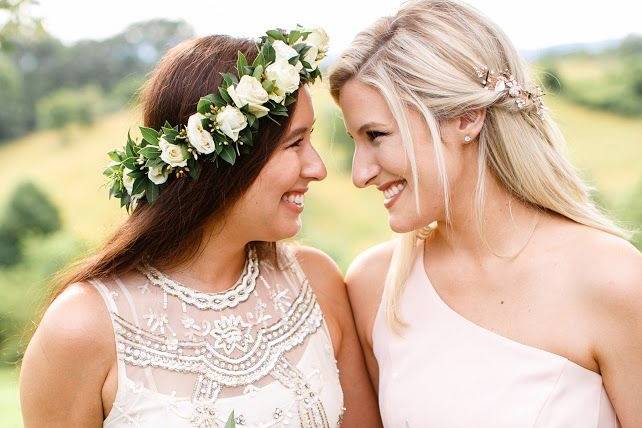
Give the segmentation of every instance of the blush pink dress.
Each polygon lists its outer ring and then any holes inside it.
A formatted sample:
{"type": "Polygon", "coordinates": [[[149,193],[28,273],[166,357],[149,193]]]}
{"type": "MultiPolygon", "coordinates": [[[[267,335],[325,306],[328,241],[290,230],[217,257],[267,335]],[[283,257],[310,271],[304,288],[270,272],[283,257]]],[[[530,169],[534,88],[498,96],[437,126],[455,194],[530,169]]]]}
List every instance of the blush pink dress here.
{"type": "Polygon", "coordinates": [[[379,367],[379,402],[385,428],[616,428],[621,427],[603,385],[601,376],[559,355],[514,341],[484,328],[468,320],[448,306],[439,296],[429,281],[423,262],[423,246],[421,246],[405,288],[400,306],[403,317],[409,324],[402,336],[398,336],[387,326],[382,304],[376,316],[373,332],[373,348],[379,367]]]}

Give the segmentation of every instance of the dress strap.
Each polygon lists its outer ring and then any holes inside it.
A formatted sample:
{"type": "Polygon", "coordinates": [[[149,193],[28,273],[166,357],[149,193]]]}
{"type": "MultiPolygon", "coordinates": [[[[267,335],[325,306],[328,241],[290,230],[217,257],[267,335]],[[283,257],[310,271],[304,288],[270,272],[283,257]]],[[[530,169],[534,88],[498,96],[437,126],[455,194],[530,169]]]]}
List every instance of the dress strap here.
{"type": "Polygon", "coordinates": [[[124,361],[120,356],[118,336],[116,332],[117,328],[115,316],[118,316],[118,308],[114,299],[113,291],[110,291],[108,287],[99,279],[90,279],[88,281],[100,294],[105,304],[112,324],[112,329],[114,337],[118,374],[119,385],[122,379],[120,378],[125,376],[125,366],[124,361]]]}

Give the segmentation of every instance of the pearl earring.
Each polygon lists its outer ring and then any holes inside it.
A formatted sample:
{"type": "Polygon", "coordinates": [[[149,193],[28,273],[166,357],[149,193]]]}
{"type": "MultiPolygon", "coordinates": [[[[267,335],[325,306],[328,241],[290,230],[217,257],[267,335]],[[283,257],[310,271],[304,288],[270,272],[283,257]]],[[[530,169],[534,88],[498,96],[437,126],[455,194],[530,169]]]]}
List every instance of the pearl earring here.
{"type": "Polygon", "coordinates": [[[469,142],[473,139],[468,135],[467,134],[464,138],[464,141],[468,143],[469,142]]]}

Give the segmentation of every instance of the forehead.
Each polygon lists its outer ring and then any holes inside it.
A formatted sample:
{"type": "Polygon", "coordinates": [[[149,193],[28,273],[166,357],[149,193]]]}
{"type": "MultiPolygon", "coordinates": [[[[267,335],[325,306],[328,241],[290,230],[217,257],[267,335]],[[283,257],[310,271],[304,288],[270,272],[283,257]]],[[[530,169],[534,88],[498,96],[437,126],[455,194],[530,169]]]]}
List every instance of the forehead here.
{"type": "Polygon", "coordinates": [[[359,81],[354,78],[345,83],[340,93],[339,100],[339,104],[341,108],[347,125],[350,130],[354,130],[358,129],[360,125],[368,121],[386,123],[394,121],[392,114],[384,98],[379,91],[371,86],[359,81]]]}
{"type": "Polygon", "coordinates": [[[291,129],[296,129],[297,127],[309,125],[314,119],[314,111],[311,96],[306,86],[305,85],[299,88],[295,112],[291,119],[290,124],[291,129]]]}

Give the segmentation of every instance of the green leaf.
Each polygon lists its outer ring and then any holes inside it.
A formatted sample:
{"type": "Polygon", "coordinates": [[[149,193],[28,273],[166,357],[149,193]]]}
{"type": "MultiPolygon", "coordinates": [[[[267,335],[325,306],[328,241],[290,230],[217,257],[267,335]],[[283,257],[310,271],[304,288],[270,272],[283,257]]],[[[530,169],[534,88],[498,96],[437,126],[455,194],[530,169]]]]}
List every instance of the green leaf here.
{"type": "Polygon", "coordinates": [[[216,107],[223,107],[227,104],[220,94],[218,92],[217,94],[213,94],[213,102],[216,107]]]}
{"type": "Polygon", "coordinates": [[[227,145],[222,148],[220,155],[221,158],[231,165],[234,165],[236,160],[237,155],[235,149],[229,145],[227,145]]]}
{"type": "Polygon", "coordinates": [[[229,416],[224,428],[236,428],[235,418],[234,411],[232,411],[229,416]]]}
{"type": "Polygon", "coordinates": [[[121,160],[120,156],[117,150],[113,150],[108,153],[108,155],[110,159],[116,162],[120,162],[121,160]]]}
{"type": "Polygon", "coordinates": [[[256,120],[256,118],[253,114],[249,113],[245,113],[245,114],[247,121],[249,127],[252,127],[254,124],[256,120]]]}
{"type": "Polygon", "coordinates": [[[265,59],[263,55],[262,54],[262,50],[255,58],[252,64],[253,67],[258,67],[259,65],[265,68],[265,59]]]}
{"type": "Polygon", "coordinates": [[[199,177],[201,170],[201,165],[196,159],[192,158],[191,157],[188,161],[187,165],[189,169],[189,173],[191,177],[195,180],[199,177]]]}
{"type": "Polygon", "coordinates": [[[284,42],[287,42],[284,35],[280,31],[276,30],[269,30],[265,32],[269,37],[275,40],[280,40],[284,42]]]}
{"type": "Polygon", "coordinates": [[[211,106],[214,102],[214,94],[210,94],[204,97],[201,97],[197,105],[197,109],[198,113],[205,114],[210,112],[211,106]]]}
{"type": "Polygon", "coordinates": [[[152,159],[148,159],[144,165],[148,168],[154,168],[161,167],[165,165],[165,162],[159,157],[157,157],[152,159]]]}
{"type": "Polygon", "coordinates": [[[149,181],[146,177],[137,177],[134,182],[132,191],[132,195],[137,195],[146,189],[146,182],[149,181]]]}
{"type": "Polygon", "coordinates": [[[264,50],[264,55],[266,63],[271,63],[275,62],[276,58],[276,53],[272,45],[270,44],[265,44],[263,48],[264,50]]]}
{"type": "Polygon", "coordinates": [[[275,81],[273,80],[266,80],[262,82],[262,84],[263,88],[267,91],[265,92],[271,93],[274,87],[275,83],[275,81]]]}
{"type": "Polygon", "coordinates": [[[155,184],[150,180],[146,180],[145,193],[146,198],[148,202],[150,205],[154,203],[158,197],[159,195],[159,186],[155,184]]]}
{"type": "Polygon", "coordinates": [[[125,146],[125,153],[127,157],[136,157],[136,154],[134,150],[134,143],[128,141],[126,145],[125,146]]]}
{"type": "Polygon", "coordinates": [[[226,89],[230,86],[232,86],[238,84],[238,80],[236,76],[230,73],[222,73],[224,85],[225,90],[226,89]]]}
{"type": "Polygon", "coordinates": [[[158,145],[159,137],[159,132],[151,128],[145,127],[140,127],[140,130],[143,137],[147,142],[151,144],[158,145]]]}
{"type": "Polygon", "coordinates": [[[240,51],[238,51],[237,63],[236,65],[239,78],[243,76],[245,73],[245,68],[248,64],[247,60],[244,54],[240,51]]]}
{"type": "Polygon", "coordinates": [[[228,93],[226,89],[222,87],[219,87],[219,93],[222,99],[225,100],[225,104],[232,104],[232,100],[228,93]]]}
{"type": "Polygon", "coordinates": [[[297,30],[292,30],[294,31],[291,31],[288,37],[288,44],[291,45],[295,43],[301,36],[301,32],[297,30]]]}
{"type": "Polygon", "coordinates": [[[254,69],[252,75],[255,78],[260,81],[264,70],[263,66],[259,64],[254,69]]]}
{"type": "Polygon", "coordinates": [[[122,162],[123,165],[129,169],[132,170],[136,169],[136,159],[132,157],[126,157],[122,162]]]}
{"type": "Polygon", "coordinates": [[[150,159],[158,158],[161,154],[161,150],[156,146],[149,145],[141,149],[140,152],[145,158],[150,159]]]}

